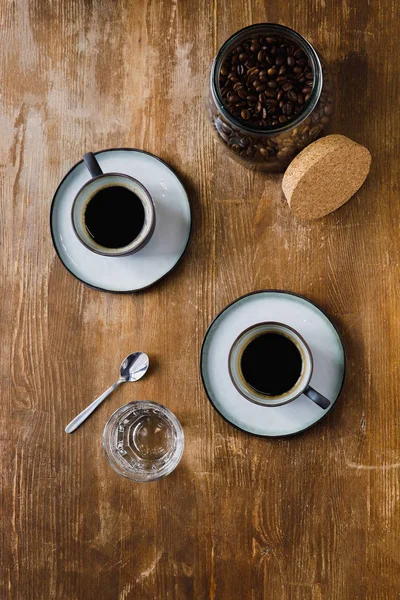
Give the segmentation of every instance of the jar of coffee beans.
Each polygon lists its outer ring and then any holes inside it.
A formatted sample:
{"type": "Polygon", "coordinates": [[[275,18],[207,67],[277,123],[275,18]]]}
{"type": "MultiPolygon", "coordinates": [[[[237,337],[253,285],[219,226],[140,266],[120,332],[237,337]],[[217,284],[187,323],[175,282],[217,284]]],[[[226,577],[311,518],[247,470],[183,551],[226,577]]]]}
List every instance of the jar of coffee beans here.
{"type": "Polygon", "coordinates": [[[309,144],[325,133],[333,110],[333,100],[329,76],[316,51],[308,41],[292,29],[278,24],[266,23],[250,26],[238,31],[223,44],[212,64],[207,99],[207,113],[216,134],[232,157],[246,166],[260,171],[277,172],[285,170],[292,158],[309,144]]]}

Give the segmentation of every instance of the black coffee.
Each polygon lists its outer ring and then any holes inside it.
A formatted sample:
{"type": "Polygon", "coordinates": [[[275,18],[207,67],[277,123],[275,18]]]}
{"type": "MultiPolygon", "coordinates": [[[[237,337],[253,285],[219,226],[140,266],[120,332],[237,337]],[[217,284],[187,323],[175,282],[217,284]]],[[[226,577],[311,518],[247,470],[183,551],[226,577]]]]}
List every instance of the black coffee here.
{"type": "Polygon", "coordinates": [[[262,394],[274,396],[280,395],[288,391],[295,385],[299,378],[302,370],[302,360],[301,355],[295,344],[288,338],[282,334],[270,332],[260,335],[250,342],[243,352],[241,360],[241,368],[244,378],[250,386],[262,394]]]}
{"type": "Polygon", "coordinates": [[[107,248],[121,248],[131,243],[139,234],[143,227],[145,218],[145,213],[143,205],[139,197],[133,192],[122,186],[109,186],[98,191],[91,199],[86,208],[84,218],[87,231],[96,243],[107,248]]]}

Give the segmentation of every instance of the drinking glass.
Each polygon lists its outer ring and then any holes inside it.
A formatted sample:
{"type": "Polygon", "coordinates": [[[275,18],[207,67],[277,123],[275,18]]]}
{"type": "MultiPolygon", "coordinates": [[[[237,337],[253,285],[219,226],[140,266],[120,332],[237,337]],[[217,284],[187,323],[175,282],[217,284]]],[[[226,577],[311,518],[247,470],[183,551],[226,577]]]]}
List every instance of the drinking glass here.
{"type": "Polygon", "coordinates": [[[103,435],[103,446],[107,460],[113,469],[120,475],[139,482],[146,482],[155,480],[170,474],[177,466],[181,458],[184,447],[184,434],[180,423],[173,413],[167,408],[159,403],[148,401],[134,401],[123,406],[113,413],[105,427],[103,435]]]}

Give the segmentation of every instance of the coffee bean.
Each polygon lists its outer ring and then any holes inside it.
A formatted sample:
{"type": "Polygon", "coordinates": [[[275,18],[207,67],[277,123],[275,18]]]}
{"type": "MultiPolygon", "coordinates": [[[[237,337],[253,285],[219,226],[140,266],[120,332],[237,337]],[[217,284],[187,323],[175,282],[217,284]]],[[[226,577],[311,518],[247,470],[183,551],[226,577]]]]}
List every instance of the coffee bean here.
{"type": "MultiPolygon", "coordinates": [[[[309,99],[314,83],[314,72],[303,49],[282,37],[270,35],[266,37],[261,36],[245,39],[224,58],[219,74],[220,93],[225,106],[234,118],[242,119],[254,127],[277,127],[293,120],[303,111],[305,102],[309,99]]],[[[245,149],[242,142],[238,143],[237,134],[223,132],[224,136],[228,135],[231,147],[238,146],[240,156],[247,156],[247,150],[251,147],[251,152],[258,152],[253,137],[245,149]]],[[[323,118],[329,119],[329,105],[326,98],[319,111],[313,111],[309,122],[314,126],[318,126],[323,118]]],[[[261,143],[261,147],[266,147],[269,141],[261,143]]],[[[279,151],[272,148],[273,156],[279,151]]],[[[295,141],[293,147],[297,148],[295,141]]]]}
{"type": "Polygon", "coordinates": [[[254,39],[255,40],[251,40],[251,43],[250,48],[249,48],[252,53],[254,53],[258,52],[261,46],[260,42],[258,40],[254,39]]]}
{"type": "Polygon", "coordinates": [[[256,66],[253,67],[249,69],[248,69],[247,73],[247,77],[249,77],[253,75],[258,75],[260,71],[259,70],[256,66]]]}
{"type": "Polygon", "coordinates": [[[289,115],[292,113],[293,109],[293,104],[289,101],[285,103],[284,104],[282,108],[282,113],[285,115],[289,115]]]}

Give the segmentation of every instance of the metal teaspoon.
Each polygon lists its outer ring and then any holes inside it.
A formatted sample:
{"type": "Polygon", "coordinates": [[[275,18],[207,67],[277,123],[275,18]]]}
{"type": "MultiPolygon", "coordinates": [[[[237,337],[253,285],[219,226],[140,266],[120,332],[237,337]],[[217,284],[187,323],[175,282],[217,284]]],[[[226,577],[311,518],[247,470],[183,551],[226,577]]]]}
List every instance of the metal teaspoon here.
{"type": "Polygon", "coordinates": [[[133,382],[139,380],[147,372],[149,365],[149,358],[147,354],[143,352],[134,352],[126,357],[122,363],[120,369],[120,376],[118,380],[86,408],[68,424],[65,429],[65,433],[71,433],[81,425],[88,417],[121,383],[128,382],[133,382]]]}

